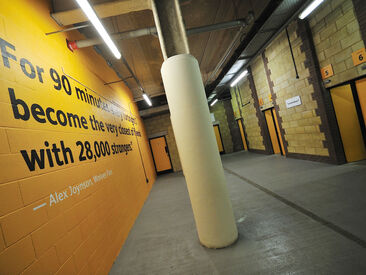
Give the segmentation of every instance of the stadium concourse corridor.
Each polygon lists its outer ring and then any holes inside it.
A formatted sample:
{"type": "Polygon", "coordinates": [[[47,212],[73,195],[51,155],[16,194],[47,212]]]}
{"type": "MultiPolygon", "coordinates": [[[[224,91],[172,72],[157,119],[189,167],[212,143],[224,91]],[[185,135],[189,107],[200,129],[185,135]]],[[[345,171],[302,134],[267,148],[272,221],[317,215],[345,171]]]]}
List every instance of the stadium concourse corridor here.
{"type": "Polygon", "coordinates": [[[228,248],[213,250],[202,247],[199,243],[195,228],[193,216],[183,175],[177,173],[160,176],[153,187],[151,193],[112,268],[110,274],[366,274],[366,207],[365,192],[366,162],[362,161],[339,166],[301,160],[289,159],[276,155],[263,155],[245,152],[239,152],[222,157],[231,198],[240,236],[238,241],[228,248]]]}

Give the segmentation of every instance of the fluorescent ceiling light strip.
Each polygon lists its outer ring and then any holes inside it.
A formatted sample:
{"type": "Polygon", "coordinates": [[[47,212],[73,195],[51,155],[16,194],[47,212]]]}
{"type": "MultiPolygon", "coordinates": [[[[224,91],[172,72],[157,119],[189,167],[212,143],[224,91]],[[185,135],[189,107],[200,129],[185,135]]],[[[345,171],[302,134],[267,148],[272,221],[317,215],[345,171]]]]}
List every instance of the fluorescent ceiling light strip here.
{"type": "Polygon", "coordinates": [[[248,71],[246,70],[242,72],[230,85],[232,87],[234,87],[241,79],[247,75],[248,71]]]}
{"type": "Polygon", "coordinates": [[[152,106],[152,103],[150,99],[145,92],[144,94],[143,92],[143,97],[146,102],[149,106],[152,106]]]}
{"type": "Polygon", "coordinates": [[[215,105],[218,100],[219,99],[215,99],[210,105],[211,106],[215,105]]]}
{"type": "Polygon", "coordinates": [[[100,21],[95,12],[87,0],[76,0],[80,7],[86,15],[100,35],[113,54],[117,59],[121,59],[121,54],[112,40],[100,21]]]}
{"type": "Polygon", "coordinates": [[[300,19],[304,19],[305,18],[314,10],[325,0],[316,0],[312,2],[299,16],[300,19]]]}

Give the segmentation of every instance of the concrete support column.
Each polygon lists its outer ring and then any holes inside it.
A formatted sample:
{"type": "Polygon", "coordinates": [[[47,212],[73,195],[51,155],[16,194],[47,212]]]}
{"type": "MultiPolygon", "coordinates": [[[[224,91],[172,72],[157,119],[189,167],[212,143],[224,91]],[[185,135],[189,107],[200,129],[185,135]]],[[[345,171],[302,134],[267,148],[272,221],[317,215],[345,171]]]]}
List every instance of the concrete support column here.
{"type": "Polygon", "coordinates": [[[197,60],[189,54],[188,44],[182,19],[178,0],[157,0],[152,2],[155,23],[158,31],[159,39],[165,60],[162,66],[161,72],[170,111],[173,129],[187,185],[199,237],[201,244],[210,248],[221,248],[229,245],[236,241],[238,234],[228,193],[223,169],[211,121],[203,84],[199,67],[197,60]]]}
{"type": "Polygon", "coordinates": [[[189,54],[189,49],[187,37],[184,24],[182,18],[181,12],[178,0],[152,0],[152,7],[154,18],[163,55],[165,61],[170,56],[181,54],[189,54]]]}

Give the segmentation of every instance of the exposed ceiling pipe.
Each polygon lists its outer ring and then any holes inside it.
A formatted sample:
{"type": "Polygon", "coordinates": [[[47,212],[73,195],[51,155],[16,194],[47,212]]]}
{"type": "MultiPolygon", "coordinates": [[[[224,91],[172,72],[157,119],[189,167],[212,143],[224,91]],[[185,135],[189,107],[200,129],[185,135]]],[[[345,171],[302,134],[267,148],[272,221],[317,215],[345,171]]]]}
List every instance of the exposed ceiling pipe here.
{"type": "Polygon", "coordinates": [[[222,66],[223,65],[230,54],[240,39],[241,37],[243,28],[240,28],[236,34],[234,38],[225,52],[218,63],[215,68],[209,76],[207,80],[205,81],[205,85],[211,81],[216,75],[218,71],[222,66]]]}
{"type": "Polygon", "coordinates": [[[247,17],[246,18],[246,25],[241,27],[237,32],[234,38],[225,52],[218,63],[215,68],[212,72],[208,78],[205,82],[205,86],[206,85],[211,81],[213,77],[215,77],[218,71],[225,62],[228,57],[241,38],[242,34],[242,32],[246,26],[250,25],[254,20],[254,14],[253,12],[249,12],[247,17]]]}
{"type": "MultiPolygon", "coordinates": [[[[113,40],[121,40],[150,35],[156,35],[156,28],[154,27],[149,27],[147,28],[137,29],[135,30],[117,33],[109,35],[111,36],[113,40]]],[[[101,44],[103,43],[102,39],[98,38],[92,38],[81,40],[72,41],[68,41],[68,47],[72,50],[88,47],[96,45],[101,44]]]]}
{"type": "Polygon", "coordinates": [[[145,91],[142,86],[139,80],[134,73],[128,63],[126,59],[122,56],[122,60],[125,66],[129,72],[132,77],[135,81],[141,92],[141,93],[145,93],[145,91]]]}
{"type": "MultiPolygon", "coordinates": [[[[187,35],[191,35],[206,32],[210,32],[212,31],[228,29],[238,27],[244,27],[248,25],[248,19],[241,19],[239,20],[229,21],[205,26],[193,28],[187,30],[187,35]]],[[[138,29],[135,30],[111,34],[112,40],[121,40],[139,37],[149,35],[157,35],[156,27],[150,27],[146,28],[138,29]]],[[[104,42],[99,38],[91,38],[89,39],[80,40],[72,41],[67,41],[67,45],[70,50],[74,50],[86,47],[94,46],[95,45],[101,44],[104,42]]]]}
{"type": "Polygon", "coordinates": [[[200,27],[197,27],[189,29],[186,31],[187,35],[191,35],[205,32],[209,32],[213,31],[220,30],[228,29],[238,27],[246,27],[248,24],[249,18],[244,18],[246,19],[242,19],[224,22],[208,25],[200,27]]]}
{"type": "Polygon", "coordinates": [[[65,32],[71,31],[73,30],[85,28],[91,26],[88,22],[87,24],[79,25],[78,25],[64,29],[50,32],[44,34],[47,35],[51,35],[60,33],[65,32]]]}
{"type": "Polygon", "coordinates": [[[206,95],[209,96],[213,92],[220,82],[231,68],[234,64],[243,51],[254,37],[270,16],[280,4],[283,0],[273,0],[275,1],[270,1],[261,14],[255,21],[249,32],[247,33],[245,37],[240,43],[224,66],[219,74],[213,82],[207,84],[205,88],[206,90],[206,95]]]}

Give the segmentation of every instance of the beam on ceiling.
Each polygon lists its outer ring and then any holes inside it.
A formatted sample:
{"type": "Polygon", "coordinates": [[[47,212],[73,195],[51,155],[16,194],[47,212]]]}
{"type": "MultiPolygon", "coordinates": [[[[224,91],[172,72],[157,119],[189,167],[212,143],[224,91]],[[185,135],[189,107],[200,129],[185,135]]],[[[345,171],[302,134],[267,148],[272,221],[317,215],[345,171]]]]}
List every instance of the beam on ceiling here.
{"type": "Polygon", "coordinates": [[[215,88],[220,82],[236,61],[242,53],[243,51],[250,42],[261,28],[277,7],[281,4],[282,0],[274,0],[270,1],[268,5],[254,23],[251,29],[246,36],[241,42],[234,52],[231,57],[221,71],[217,78],[211,83],[205,86],[207,96],[211,94],[215,88]]]}
{"type": "MultiPolygon", "coordinates": [[[[188,29],[186,30],[186,34],[189,35],[197,34],[205,32],[210,32],[212,31],[228,29],[240,26],[241,27],[247,27],[246,19],[239,19],[241,20],[236,20],[219,23],[188,29]]],[[[156,27],[148,27],[145,28],[128,31],[111,34],[112,40],[121,40],[139,37],[149,35],[157,35],[156,27]]],[[[92,46],[104,43],[103,42],[103,39],[99,37],[91,38],[80,40],[72,41],[68,41],[68,47],[73,50],[92,46]]],[[[70,29],[74,29],[74,27],[70,29]]]]}
{"type": "Polygon", "coordinates": [[[251,59],[254,57],[252,56],[238,56],[240,57],[236,60],[244,60],[251,59]]]}
{"type": "MultiPolygon", "coordinates": [[[[295,12],[284,22],[280,28],[273,29],[274,34],[272,34],[270,38],[265,41],[264,44],[257,49],[256,53],[251,56],[244,56],[240,55],[237,59],[238,60],[247,59],[246,66],[250,65],[254,58],[259,54],[284,30],[298,15],[301,11],[305,9],[305,7],[309,5],[314,0],[303,0],[299,7],[298,7],[296,12],[295,12]]],[[[212,93],[215,88],[214,83],[210,83],[212,84],[206,86],[206,95],[208,96],[212,93]]],[[[226,65],[222,72],[221,72],[219,76],[215,81],[221,80],[228,74],[223,72],[225,69],[227,73],[230,69],[230,67],[226,68],[229,65],[226,65]]],[[[255,33],[252,39],[243,45],[240,45],[237,50],[241,47],[243,47],[239,50],[243,51],[255,38],[256,34],[255,33]]],[[[256,31],[262,34],[261,29],[263,25],[256,31]]],[[[236,60],[229,60],[234,62],[231,64],[235,64],[236,60]]],[[[272,11],[275,12],[276,8],[272,11]]],[[[247,39],[244,39],[243,43],[247,39]]],[[[279,3],[278,7],[281,5],[279,3]]],[[[267,18],[269,19],[271,15],[267,18]]],[[[219,84],[215,84],[218,86],[221,82],[219,84]]],[[[270,29],[265,30],[269,31],[270,29]]]]}
{"type": "Polygon", "coordinates": [[[159,115],[163,113],[168,113],[169,111],[169,109],[168,104],[166,104],[161,106],[149,108],[148,109],[140,110],[139,113],[142,118],[145,118],[150,117],[155,115],[159,115]]]}
{"type": "MultiPolygon", "coordinates": [[[[151,2],[148,0],[120,0],[118,1],[107,2],[103,3],[94,5],[93,7],[97,14],[99,18],[103,18],[120,15],[143,10],[151,9],[151,2]]],[[[69,10],[51,13],[51,17],[61,26],[65,26],[78,23],[87,21],[88,20],[85,15],[81,9],[78,8],[69,10]]]]}

